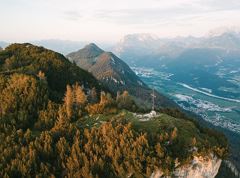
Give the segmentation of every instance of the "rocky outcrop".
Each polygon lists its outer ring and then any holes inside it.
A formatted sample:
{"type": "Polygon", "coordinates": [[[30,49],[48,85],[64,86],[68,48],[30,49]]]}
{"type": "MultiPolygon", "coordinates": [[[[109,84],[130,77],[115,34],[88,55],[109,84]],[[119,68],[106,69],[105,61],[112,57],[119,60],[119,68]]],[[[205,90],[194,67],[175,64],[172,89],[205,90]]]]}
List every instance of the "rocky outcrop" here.
{"type": "MultiPolygon", "coordinates": [[[[175,170],[170,177],[183,178],[214,178],[217,174],[221,164],[222,160],[217,158],[218,157],[211,156],[210,158],[206,158],[200,157],[195,156],[191,163],[187,165],[181,166],[175,169],[175,170]]],[[[159,178],[163,176],[163,173],[160,171],[156,171],[158,172],[153,173],[151,177],[152,178],[159,178]]]]}

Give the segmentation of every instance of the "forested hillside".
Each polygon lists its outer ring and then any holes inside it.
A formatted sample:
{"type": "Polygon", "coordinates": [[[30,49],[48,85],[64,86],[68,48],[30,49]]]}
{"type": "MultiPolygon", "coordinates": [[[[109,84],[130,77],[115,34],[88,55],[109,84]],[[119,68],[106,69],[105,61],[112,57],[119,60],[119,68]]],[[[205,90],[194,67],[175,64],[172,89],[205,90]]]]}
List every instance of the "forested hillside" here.
{"type": "Polygon", "coordinates": [[[46,77],[47,75],[46,81],[47,79],[50,94],[50,98],[54,100],[61,100],[65,91],[67,84],[73,84],[78,82],[86,88],[91,88],[95,87],[99,91],[102,89],[99,82],[95,79],[92,75],[73,64],[69,61],[62,55],[53,51],[46,49],[42,47],[38,47],[27,43],[23,44],[14,44],[9,46],[4,50],[0,54],[0,74],[9,75],[16,73],[22,73],[34,76],[36,77],[41,71],[46,77]]]}
{"type": "Polygon", "coordinates": [[[97,80],[90,74],[70,62],[58,53],[28,44],[14,44],[0,52],[0,142],[0,177],[84,177],[149,177],[155,170],[161,170],[164,175],[170,175],[174,169],[190,162],[194,156],[201,156],[207,158],[212,154],[219,158],[225,158],[228,152],[228,147],[226,139],[221,133],[201,127],[196,121],[187,117],[178,110],[162,109],[160,114],[153,118],[143,122],[135,115],[138,108],[134,101],[127,91],[120,93],[115,98],[98,84],[97,80]]]}

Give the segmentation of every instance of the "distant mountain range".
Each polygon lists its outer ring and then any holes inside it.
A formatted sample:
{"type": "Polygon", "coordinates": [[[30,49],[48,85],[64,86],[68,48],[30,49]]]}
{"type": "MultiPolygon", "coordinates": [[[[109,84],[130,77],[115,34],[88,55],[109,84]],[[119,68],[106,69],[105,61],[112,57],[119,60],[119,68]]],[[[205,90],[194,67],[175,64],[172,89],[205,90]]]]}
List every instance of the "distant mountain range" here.
{"type": "Polygon", "coordinates": [[[220,33],[215,33],[211,32],[209,35],[202,37],[196,37],[190,36],[186,37],[164,38],[158,38],[157,36],[149,34],[131,34],[127,35],[120,40],[118,44],[116,44],[113,50],[117,55],[122,55],[127,52],[131,50],[133,54],[136,53],[140,55],[143,54],[160,54],[169,56],[173,56],[172,52],[179,55],[184,49],[193,48],[216,48],[228,50],[240,50],[240,31],[227,31],[220,33]]]}
{"type": "MultiPolygon", "coordinates": [[[[126,90],[133,96],[137,99],[138,97],[138,102],[143,103],[150,106],[151,100],[151,96],[152,90],[143,82],[139,78],[130,68],[128,65],[115,55],[113,53],[104,51],[94,44],[92,43],[77,51],[69,54],[67,56],[70,60],[75,62],[78,66],[90,72],[91,73],[114,93],[115,93],[116,95],[117,91],[123,92],[122,91],[126,90]]],[[[158,106],[165,107],[176,107],[175,103],[159,93],[156,93],[157,97],[156,102],[158,106]]]]}
{"type": "Polygon", "coordinates": [[[240,32],[231,31],[220,34],[217,36],[213,34],[203,37],[194,37],[190,36],[186,37],[166,38],[159,38],[150,34],[135,34],[127,35],[121,40],[115,46],[112,50],[120,57],[124,59],[129,62],[133,62],[138,58],[142,59],[148,56],[159,56],[167,58],[175,58],[179,56],[182,52],[188,49],[197,48],[204,48],[228,50],[229,51],[240,50],[240,32]]]}
{"type": "Polygon", "coordinates": [[[232,98],[240,97],[240,92],[230,92],[227,90],[236,91],[240,90],[240,81],[239,77],[240,71],[240,32],[236,31],[224,31],[220,33],[210,33],[210,35],[203,37],[179,37],[171,39],[164,39],[158,38],[149,34],[135,34],[126,36],[114,47],[113,51],[128,64],[133,67],[147,67],[157,69],[155,70],[166,72],[171,74],[171,79],[177,82],[187,83],[188,84],[195,87],[209,88],[215,94],[232,98]]]}

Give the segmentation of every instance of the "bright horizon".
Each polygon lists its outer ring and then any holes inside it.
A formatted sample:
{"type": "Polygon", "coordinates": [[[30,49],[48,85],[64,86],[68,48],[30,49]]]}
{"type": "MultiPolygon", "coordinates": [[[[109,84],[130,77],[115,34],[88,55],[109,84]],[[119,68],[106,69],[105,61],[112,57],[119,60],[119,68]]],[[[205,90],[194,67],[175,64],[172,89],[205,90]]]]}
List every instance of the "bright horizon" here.
{"type": "Polygon", "coordinates": [[[77,0],[71,0],[67,1],[61,0],[44,0],[40,1],[20,0],[9,0],[7,1],[1,0],[0,13],[1,26],[0,35],[0,41],[15,42],[22,42],[38,40],[55,39],[77,41],[110,42],[115,42],[122,38],[125,34],[140,33],[150,33],[162,37],[189,36],[203,36],[210,30],[220,27],[240,27],[240,1],[236,0],[171,0],[167,1],[161,0],[124,0],[120,1],[104,0],[93,0],[89,1],[77,0]]]}

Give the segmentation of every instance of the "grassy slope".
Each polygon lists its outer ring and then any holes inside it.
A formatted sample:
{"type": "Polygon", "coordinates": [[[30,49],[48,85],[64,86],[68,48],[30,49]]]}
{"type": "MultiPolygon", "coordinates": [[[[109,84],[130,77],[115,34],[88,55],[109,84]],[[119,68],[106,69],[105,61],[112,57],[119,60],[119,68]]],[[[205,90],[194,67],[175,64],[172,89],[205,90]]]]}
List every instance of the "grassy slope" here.
{"type": "Polygon", "coordinates": [[[200,129],[192,122],[188,120],[179,118],[175,118],[163,113],[158,116],[147,121],[140,121],[133,113],[126,111],[121,111],[117,114],[113,115],[112,114],[104,115],[105,114],[90,116],[85,116],[77,125],[78,127],[85,128],[97,127],[106,122],[111,120],[118,119],[125,119],[132,123],[132,128],[136,131],[142,133],[147,133],[150,143],[153,138],[152,144],[157,141],[153,139],[156,139],[157,135],[165,133],[171,134],[171,133],[176,126],[177,130],[177,139],[173,141],[170,145],[165,144],[165,149],[169,149],[169,155],[174,158],[180,158],[182,163],[186,163],[191,160],[191,156],[194,154],[199,154],[205,156],[209,156],[209,154],[213,149],[216,146],[224,147],[224,143],[219,143],[219,142],[214,135],[210,135],[206,132],[200,129]],[[198,148],[198,152],[194,153],[189,151],[192,147],[190,146],[193,138],[196,138],[197,142],[195,146],[198,148]]]}
{"type": "Polygon", "coordinates": [[[180,138],[181,136],[183,139],[187,139],[191,137],[197,137],[195,138],[202,141],[208,136],[205,134],[200,132],[193,122],[186,120],[172,117],[166,114],[161,114],[158,116],[150,120],[146,121],[140,121],[133,113],[126,111],[120,111],[117,115],[113,114],[114,115],[110,114],[104,115],[106,114],[100,114],[92,116],[86,116],[84,117],[84,121],[81,121],[81,127],[85,128],[86,127],[90,128],[94,126],[98,126],[105,122],[112,120],[110,119],[124,118],[130,121],[131,122],[134,129],[139,132],[145,132],[155,134],[159,133],[162,131],[169,131],[173,129],[175,126],[178,130],[180,138]]]}

